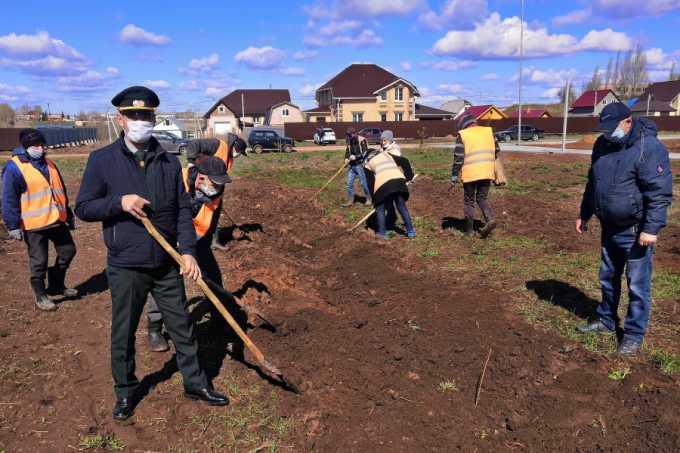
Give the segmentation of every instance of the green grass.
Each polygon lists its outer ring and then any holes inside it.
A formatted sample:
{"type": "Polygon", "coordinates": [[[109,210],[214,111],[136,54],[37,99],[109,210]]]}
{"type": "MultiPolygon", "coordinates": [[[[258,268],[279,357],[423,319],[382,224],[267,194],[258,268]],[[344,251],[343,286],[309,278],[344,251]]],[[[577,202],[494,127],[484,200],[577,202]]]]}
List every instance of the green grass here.
{"type": "Polygon", "coordinates": [[[608,378],[615,381],[619,381],[623,380],[628,376],[631,374],[631,369],[628,367],[625,368],[613,369],[608,373],[608,378]]]}
{"type": "Polygon", "coordinates": [[[680,299],[680,275],[663,270],[656,270],[653,275],[653,286],[654,296],[660,299],[669,300],[680,299]]]}
{"type": "Polygon", "coordinates": [[[653,362],[660,368],[662,372],[668,375],[674,375],[680,373],[680,356],[671,353],[660,349],[656,349],[651,354],[653,362]]]}
{"type": "Polygon", "coordinates": [[[455,380],[456,379],[450,379],[452,380],[447,380],[439,383],[438,388],[440,392],[445,393],[453,392],[457,392],[460,390],[459,389],[455,380]]]}
{"type": "Polygon", "coordinates": [[[124,443],[112,434],[108,435],[89,435],[81,437],[79,446],[85,450],[94,450],[99,449],[111,451],[123,451],[126,447],[124,443]]]}

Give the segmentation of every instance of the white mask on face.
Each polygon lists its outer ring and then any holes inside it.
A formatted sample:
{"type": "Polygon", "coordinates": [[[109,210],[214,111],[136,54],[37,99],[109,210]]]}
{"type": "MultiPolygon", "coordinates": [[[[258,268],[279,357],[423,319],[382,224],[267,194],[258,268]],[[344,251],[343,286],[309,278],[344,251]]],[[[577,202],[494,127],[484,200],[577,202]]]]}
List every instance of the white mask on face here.
{"type": "Polygon", "coordinates": [[[154,123],[148,121],[136,120],[132,120],[128,119],[127,122],[128,132],[127,130],[127,135],[130,140],[135,143],[146,143],[151,138],[152,130],[154,126],[154,123]]]}
{"type": "Polygon", "coordinates": [[[203,184],[199,186],[199,190],[208,197],[212,197],[218,194],[219,191],[213,186],[208,184],[203,184]]]}
{"type": "Polygon", "coordinates": [[[34,146],[27,148],[27,152],[29,156],[33,159],[39,159],[43,157],[44,153],[44,148],[41,146],[34,146]]]}

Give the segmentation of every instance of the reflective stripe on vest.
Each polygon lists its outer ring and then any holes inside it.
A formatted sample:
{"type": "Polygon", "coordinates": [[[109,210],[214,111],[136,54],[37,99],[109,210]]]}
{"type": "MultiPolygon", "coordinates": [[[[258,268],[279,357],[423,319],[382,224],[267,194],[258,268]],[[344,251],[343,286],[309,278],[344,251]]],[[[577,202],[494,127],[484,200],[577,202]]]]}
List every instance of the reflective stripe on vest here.
{"type": "MultiPolygon", "coordinates": [[[[215,211],[218,209],[222,197],[218,197],[209,203],[203,204],[197,215],[193,218],[193,222],[196,233],[196,238],[201,239],[206,235],[210,228],[215,211]]],[[[183,178],[186,191],[190,192],[188,169],[184,168],[183,171],[183,178]]]]}
{"type": "Polygon", "coordinates": [[[49,175],[49,180],[29,162],[23,162],[15,155],[12,160],[20,171],[26,183],[26,191],[20,196],[21,210],[21,225],[24,230],[29,231],[43,228],[58,222],[66,222],[67,216],[67,201],[63,182],[54,163],[50,160],[46,159],[49,175]]]}
{"type": "Polygon", "coordinates": [[[228,172],[230,171],[233,166],[234,161],[233,157],[229,151],[229,147],[228,147],[227,143],[222,140],[219,140],[220,144],[214,156],[224,161],[228,172]]]}
{"type": "Polygon", "coordinates": [[[481,180],[493,180],[495,177],[495,142],[492,129],[488,127],[475,126],[463,130],[459,132],[464,145],[465,152],[464,163],[461,174],[461,182],[466,183],[481,180]]]}

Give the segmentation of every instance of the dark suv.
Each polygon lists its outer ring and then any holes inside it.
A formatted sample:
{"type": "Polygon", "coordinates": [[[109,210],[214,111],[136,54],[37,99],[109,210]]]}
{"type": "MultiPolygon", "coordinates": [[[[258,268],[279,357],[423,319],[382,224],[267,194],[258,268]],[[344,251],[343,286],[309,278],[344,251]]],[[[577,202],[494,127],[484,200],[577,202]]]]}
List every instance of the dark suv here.
{"type": "MultiPolygon", "coordinates": [[[[529,140],[536,141],[544,137],[544,131],[529,125],[522,125],[522,140],[529,140]]],[[[497,140],[502,141],[509,142],[513,140],[517,140],[518,136],[518,126],[515,125],[503,131],[495,133],[497,140]]]]}
{"type": "Polygon", "coordinates": [[[365,138],[368,144],[381,144],[381,139],[382,129],[376,128],[366,128],[359,131],[359,135],[365,138]]]}
{"type": "Polygon", "coordinates": [[[269,129],[253,129],[250,133],[248,140],[248,144],[254,153],[259,154],[265,151],[275,151],[288,153],[294,151],[295,144],[293,139],[282,136],[275,130],[269,129]]]}

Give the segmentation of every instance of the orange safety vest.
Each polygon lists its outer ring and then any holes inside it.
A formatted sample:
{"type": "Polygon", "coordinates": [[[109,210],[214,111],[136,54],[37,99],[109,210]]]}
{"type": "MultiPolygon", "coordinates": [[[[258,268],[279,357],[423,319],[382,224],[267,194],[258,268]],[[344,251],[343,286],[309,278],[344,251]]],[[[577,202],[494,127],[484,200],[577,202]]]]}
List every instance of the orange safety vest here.
{"type": "Polygon", "coordinates": [[[230,152],[229,153],[229,148],[226,142],[222,140],[219,140],[220,144],[216,152],[215,152],[214,156],[224,161],[228,172],[233,167],[234,159],[230,152]]]}
{"type": "Polygon", "coordinates": [[[464,145],[465,155],[461,175],[461,182],[466,183],[482,180],[495,180],[495,152],[496,146],[492,128],[487,127],[475,126],[464,129],[459,132],[464,145]]]}
{"type": "Polygon", "coordinates": [[[12,160],[20,171],[25,181],[27,188],[20,198],[21,208],[21,223],[22,229],[29,231],[43,228],[58,222],[67,222],[67,202],[64,184],[54,163],[46,158],[49,174],[49,180],[29,162],[23,162],[15,155],[12,160]]]}
{"type": "MultiPolygon", "coordinates": [[[[219,207],[221,200],[220,196],[209,203],[203,204],[197,215],[193,218],[193,222],[197,239],[204,237],[209,230],[211,225],[214,213],[219,207]]],[[[183,171],[183,178],[186,191],[190,192],[188,168],[184,168],[183,171]]]]}

